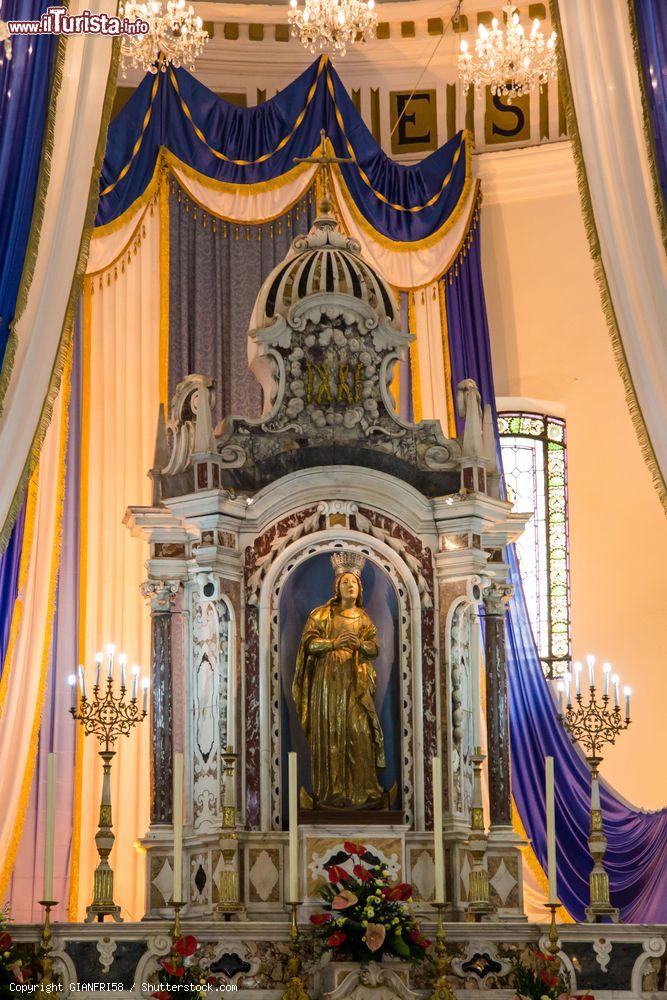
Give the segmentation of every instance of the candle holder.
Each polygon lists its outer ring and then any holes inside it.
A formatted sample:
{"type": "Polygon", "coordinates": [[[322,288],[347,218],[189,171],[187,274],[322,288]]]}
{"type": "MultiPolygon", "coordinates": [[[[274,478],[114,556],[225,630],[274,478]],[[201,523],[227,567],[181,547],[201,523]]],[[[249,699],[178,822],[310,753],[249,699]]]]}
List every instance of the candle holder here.
{"type": "Polygon", "coordinates": [[[129,736],[136,724],[144,719],[147,713],[147,681],[141,683],[144,691],[142,709],[138,708],[138,668],[134,668],[132,698],[126,699],[125,661],[121,659],[121,679],[120,694],[115,696],[113,688],[114,647],[110,646],[108,650],[107,680],[105,684],[100,685],[101,653],[97,658],[97,673],[92,700],[86,696],[83,668],[79,667],[80,700],[77,708],[74,674],[69,679],[72,689],[72,704],[70,712],[74,720],[80,722],[86,736],[95,735],[103,749],[98,751],[103,763],[103,781],[97,833],[95,839],[100,860],[94,874],[93,900],[87,908],[85,922],[103,922],[105,916],[111,916],[115,922],[122,922],[120,908],[113,900],[113,871],[108,860],[115,841],[112,826],[111,788],[110,783],[111,764],[116,751],[112,748],[120,736],[129,736]]]}
{"type": "Polygon", "coordinates": [[[559,938],[556,920],[556,914],[561,905],[560,903],[548,903],[544,905],[550,912],[550,922],[548,938],[549,941],[548,950],[551,955],[555,957],[559,954],[559,938]]]}
{"type": "Polygon", "coordinates": [[[44,917],[40,942],[42,953],[41,963],[42,965],[42,983],[50,986],[53,982],[53,966],[51,957],[51,953],[53,949],[52,942],[52,930],[50,918],[50,912],[56,906],[58,901],[50,900],[43,900],[38,902],[44,909],[44,917]]]}
{"type": "Polygon", "coordinates": [[[215,908],[215,915],[227,921],[234,914],[243,911],[244,907],[240,900],[239,887],[239,861],[234,771],[237,757],[229,745],[222,756],[225,777],[224,790],[224,800],[220,843],[223,865],[220,875],[219,900],[215,908]]]}
{"type": "Polygon", "coordinates": [[[447,952],[444,925],[444,903],[436,903],[437,915],[437,925],[434,950],[434,963],[436,976],[433,989],[428,1000],[456,1000],[455,994],[447,979],[450,966],[450,959],[447,952]]]}
{"type": "Polygon", "coordinates": [[[181,901],[177,902],[170,900],[169,904],[174,910],[174,920],[171,931],[172,942],[174,943],[179,940],[182,935],[180,912],[185,903],[181,901]]]}
{"type": "Polygon", "coordinates": [[[289,905],[291,909],[290,940],[290,955],[286,964],[287,984],[280,1000],[310,1000],[309,995],[306,990],[304,981],[301,976],[302,963],[299,945],[299,934],[297,920],[297,909],[300,904],[292,901],[289,905]]]}
{"type": "Polygon", "coordinates": [[[561,708],[557,718],[568,733],[573,743],[580,742],[584,750],[587,762],[591,771],[591,794],[589,848],[594,862],[589,881],[590,904],[585,910],[587,922],[598,922],[607,917],[617,923],[620,919],[619,910],[611,904],[608,876],[602,864],[608,841],[604,833],[599,790],[599,768],[602,761],[601,750],[607,744],[614,744],[618,735],[630,726],[629,701],[629,688],[626,692],[626,716],[622,717],[619,702],[617,677],[612,678],[615,692],[614,705],[612,710],[608,692],[610,667],[605,665],[604,691],[600,701],[596,697],[596,689],[594,681],[594,660],[591,656],[589,660],[590,673],[589,698],[585,703],[581,693],[581,664],[574,665],[577,677],[576,704],[572,705],[569,677],[567,683],[567,703],[563,714],[561,693],[561,708]]]}
{"type": "Polygon", "coordinates": [[[476,747],[471,760],[473,767],[473,783],[471,817],[471,828],[468,843],[469,850],[473,860],[469,877],[468,914],[473,921],[480,921],[495,912],[495,908],[490,901],[490,892],[488,872],[484,862],[488,840],[485,827],[482,793],[481,769],[485,758],[480,747],[476,747]]]}

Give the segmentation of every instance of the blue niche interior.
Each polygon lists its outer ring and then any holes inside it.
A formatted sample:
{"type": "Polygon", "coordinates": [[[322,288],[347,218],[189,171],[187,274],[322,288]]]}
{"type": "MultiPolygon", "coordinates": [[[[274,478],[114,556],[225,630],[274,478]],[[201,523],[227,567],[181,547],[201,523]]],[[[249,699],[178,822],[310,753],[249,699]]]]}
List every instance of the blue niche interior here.
{"type": "MultiPolygon", "coordinates": [[[[287,826],[287,753],[297,751],[299,784],[311,794],[310,756],[306,738],[297,716],[292,691],[296,657],[301,635],[309,614],[313,609],[326,603],[333,595],[334,576],[330,553],[319,553],[294,569],[283,586],[280,601],[281,732],[282,806],[283,827],[287,826]]],[[[398,602],[393,586],[383,571],[368,559],[362,572],[363,600],[365,609],[377,627],[380,651],[374,663],[377,673],[375,702],[384,736],[387,767],[378,771],[380,785],[389,790],[396,781],[398,794],[392,808],[401,809],[401,783],[400,764],[401,729],[400,723],[398,602]]]]}

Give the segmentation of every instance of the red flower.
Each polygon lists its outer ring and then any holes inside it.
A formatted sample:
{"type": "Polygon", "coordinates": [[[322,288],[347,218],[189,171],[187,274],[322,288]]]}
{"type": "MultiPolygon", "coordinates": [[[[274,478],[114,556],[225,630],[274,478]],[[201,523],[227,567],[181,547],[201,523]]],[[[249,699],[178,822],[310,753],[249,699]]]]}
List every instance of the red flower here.
{"type": "Polygon", "coordinates": [[[550,988],[554,987],[558,981],[558,977],[552,974],[545,970],[539,972],[539,976],[542,982],[550,988]]]}
{"type": "Polygon", "coordinates": [[[310,916],[310,920],[314,925],[319,926],[323,925],[327,923],[331,920],[331,913],[320,913],[318,914],[314,914],[310,916]]]}
{"type": "Polygon", "coordinates": [[[431,945],[431,941],[423,937],[419,928],[414,928],[409,931],[409,937],[413,943],[422,948],[426,949],[431,945]]]}
{"type": "Polygon", "coordinates": [[[330,883],[344,882],[349,880],[349,874],[341,867],[333,864],[329,869],[329,879],[330,883]]]}
{"type": "Polygon", "coordinates": [[[381,890],[387,901],[406,901],[411,898],[413,892],[412,885],[405,883],[401,883],[390,887],[385,887],[381,890]]]}
{"type": "Polygon", "coordinates": [[[367,882],[371,880],[372,876],[368,869],[364,866],[360,864],[356,864],[353,869],[353,874],[362,882],[367,882]]]}
{"type": "Polygon", "coordinates": [[[161,965],[170,976],[179,978],[183,976],[185,971],[184,966],[175,964],[166,959],[161,961],[161,965]]]}
{"type": "Polygon", "coordinates": [[[349,841],[345,841],[343,847],[346,852],[351,855],[355,855],[360,856],[366,853],[367,849],[365,845],[349,841]]]}
{"type": "Polygon", "coordinates": [[[209,976],[207,979],[207,984],[214,986],[215,986],[219,985],[219,981],[217,977],[213,976],[209,976]]]}
{"type": "Polygon", "coordinates": [[[197,948],[197,939],[191,935],[180,937],[174,944],[173,948],[174,952],[184,958],[192,956],[195,952],[197,948]]]}
{"type": "Polygon", "coordinates": [[[160,990],[152,993],[151,996],[157,1000],[170,1000],[170,994],[168,991],[164,991],[160,990]]]}
{"type": "Polygon", "coordinates": [[[5,932],[0,934],[0,952],[3,952],[9,949],[12,945],[12,937],[7,933],[5,932]]]}
{"type": "Polygon", "coordinates": [[[335,932],[327,939],[327,943],[329,947],[334,948],[339,946],[346,940],[347,936],[344,932],[339,930],[335,932]]]}

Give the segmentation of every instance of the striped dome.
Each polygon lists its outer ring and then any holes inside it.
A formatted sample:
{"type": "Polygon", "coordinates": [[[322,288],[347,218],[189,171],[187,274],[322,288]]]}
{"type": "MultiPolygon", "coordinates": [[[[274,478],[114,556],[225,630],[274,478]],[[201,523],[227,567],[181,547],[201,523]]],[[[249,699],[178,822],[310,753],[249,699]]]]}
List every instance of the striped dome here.
{"type": "Polygon", "coordinates": [[[256,330],[273,325],[278,316],[287,317],[292,306],[310,296],[326,293],[347,296],[364,303],[381,318],[396,326],[398,310],[391,289],[361,257],[359,243],[339,232],[334,217],[327,215],[319,215],[308,235],[295,238],[286,259],[275,268],[263,284],[256,303],[252,325],[256,330]]]}

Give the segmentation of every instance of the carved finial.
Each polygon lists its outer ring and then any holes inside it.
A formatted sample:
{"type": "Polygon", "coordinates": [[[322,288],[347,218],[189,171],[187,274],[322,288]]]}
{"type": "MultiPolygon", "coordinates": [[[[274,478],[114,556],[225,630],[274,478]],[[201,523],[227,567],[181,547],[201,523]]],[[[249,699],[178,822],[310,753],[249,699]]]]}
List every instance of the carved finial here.
{"type": "Polygon", "coordinates": [[[457,384],[457,407],[459,416],[465,418],[461,444],[463,457],[477,460],[485,458],[483,445],[481,397],[476,382],[471,379],[465,379],[457,384]]]}

